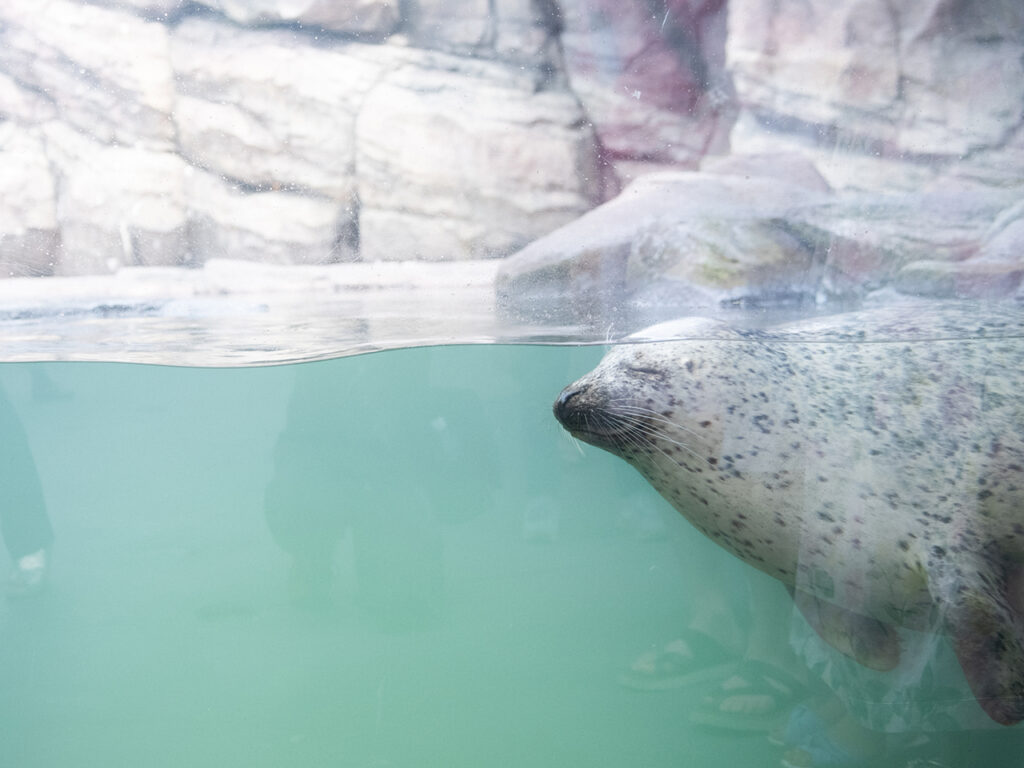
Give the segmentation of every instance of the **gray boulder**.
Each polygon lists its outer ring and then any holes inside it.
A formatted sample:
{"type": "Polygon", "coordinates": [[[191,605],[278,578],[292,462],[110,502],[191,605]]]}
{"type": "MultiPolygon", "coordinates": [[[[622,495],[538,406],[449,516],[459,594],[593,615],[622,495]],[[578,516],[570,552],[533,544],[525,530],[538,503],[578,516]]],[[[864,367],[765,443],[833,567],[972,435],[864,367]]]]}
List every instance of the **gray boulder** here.
{"type": "Polygon", "coordinates": [[[1020,286],[1024,270],[1024,264],[970,260],[961,262],[951,261],[923,260],[909,263],[896,275],[893,285],[901,293],[914,296],[935,298],[976,299],[1001,299],[1012,297],[1020,286]]]}
{"type": "Polygon", "coordinates": [[[1024,285],[1024,201],[1019,201],[1002,211],[977,241],[972,242],[971,252],[964,257],[944,260],[922,260],[913,262],[904,267],[897,276],[895,284],[902,292],[922,296],[946,298],[1001,299],[1014,296],[1024,285]]]}
{"type": "Polygon", "coordinates": [[[536,241],[506,261],[498,272],[497,287],[500,305],[513,315],[567,321],[588,317],[614,323],[652,322],[682,309],[714,306],[727,301],[750,301],[761,288],[755,280],[771,276],[771,289],[782,289],[781,300],[792,301],[790,284],[804,283],[815,249],[783,219],[795,208],[811,206],[828,199],[820,190],[775,179],[716,173],[668,172],[641,177],[615,198],[548,236],[536,241]],[[757,256],[771,253],[762,264],[757,256]]]}
{"type": "Polygon", "coordinates": [[[686,312],[712,312],[733,306],[788,311],[860,302],[887,288],[909,296],[999,298],[1013,295],[1021,283],[1022,261],[1018,248],[1020,205],[1005,210],[1014,190],[938,182],[915,194],[833,193],[813,166],[798,157],[733,156],[707,165],[708,171],[656,174],[641,178],[613,200],[515,254],[499,270],[497,289],[500,304],[510,316],[541,323],[607,324],[621,332],[686,312]]]}

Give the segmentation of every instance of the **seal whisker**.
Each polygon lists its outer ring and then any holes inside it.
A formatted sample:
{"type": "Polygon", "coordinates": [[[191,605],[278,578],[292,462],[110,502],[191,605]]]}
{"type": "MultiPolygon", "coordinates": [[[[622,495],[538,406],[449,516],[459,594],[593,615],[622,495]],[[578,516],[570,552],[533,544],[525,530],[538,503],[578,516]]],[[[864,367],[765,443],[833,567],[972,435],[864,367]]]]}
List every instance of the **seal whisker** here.
{"type": "Polygon", "coordinates": [[[641,415],[653,421],[658,421],[670,425],[675,428],[688,432],[696,436],[700,436],[699,432],[666,417],[662,414],[654,410],[626,402],[622,403],[614,401],[610,401],[609,406],[620,413],[630,413],[636,415],[641,415]]]}
{"type": "MultiPolygon", "coordinates": [[[[686,450],[698,459],[705,460],[687,444],[671,437],[669,432],[656,425],[646,422],[653,421],[663,422],[675,428],[681,426],[655,413],[656,418],[652,418],[648,413],[641,413],[644,419],[643,421],[633,418],[633,414],[623,413],[617,407],[603,414],[609,417],[614,416],[616,420],[615,426],[622,429],[627,425],[635,430],[637,435],[644,438],[645,442],[654,444],[660,439],[686,450]]],[[[685,429],[683,430],[699,437],[699,433],[693,430],[685,429]]]]}
{"type": "MultiPolygon", "coordinates": [[[[648,438],[658,438],[682,449],[686,451],[696,458],[702,461],[706,461],[706,458],[700,455],[684,442],[676,440],[668,436],[664,431],[655,429],[647,425],[634,423],[633,426],[638,433],[648,438]]],[[[663,450],[659,448],[667,456],[669,455],[663,450]]]]}
{"type": "Polygon", "coordinates": [[[679,465],[665,449],[660,446],[655,438],[672,444],[686,451],[699,460],[704,461],[706,460],[683,442],[673,439],[663,432],[643,423],[631,420],[624,420],[619,423],[620,432],[630,437],[633,446],[652,455],[652,449],[660,453],[671,461],[674,467],[679,465]]]}
{"type": "Polygon", "coordinates": [[[568,441],[577,451],[581,456],[585,454],[584,453],[579,440],[575,437],[569,432],[565,430],[561,430],[562,433],[568,441]]]}
{"type": "Polygon", "coordinates": [[[623,447],[630,447],[651,457],[656,463],[663,457],[668,459],[675,467],[675,463],[664,449],[651,441],[646,434],[639,430],[637,425],[631,423],[624,425],[620,431],[621,440],[623,447]]]}

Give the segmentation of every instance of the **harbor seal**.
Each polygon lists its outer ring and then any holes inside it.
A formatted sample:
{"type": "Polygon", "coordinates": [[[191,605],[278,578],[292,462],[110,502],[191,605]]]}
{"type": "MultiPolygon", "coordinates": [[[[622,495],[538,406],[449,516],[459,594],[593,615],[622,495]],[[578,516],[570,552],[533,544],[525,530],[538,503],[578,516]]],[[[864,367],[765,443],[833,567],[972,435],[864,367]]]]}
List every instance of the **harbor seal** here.
{"type": "Polygon", "coordinates": [[[554,415],[572,435],[627,460],[702,533],[748,563],[787,584],[804,616],[825,641],[869,668],[894,668],[901,654],[896,626],[947,632],[976,699],[990,718],[1007,726],[1024,719],[1024,313],[953,305],[870,310],[816,319],[758,331],[737,331],[717,322],[690,318],[656,327],[611,350],[594,370],[563,390],[554,405],[554,415]]]}

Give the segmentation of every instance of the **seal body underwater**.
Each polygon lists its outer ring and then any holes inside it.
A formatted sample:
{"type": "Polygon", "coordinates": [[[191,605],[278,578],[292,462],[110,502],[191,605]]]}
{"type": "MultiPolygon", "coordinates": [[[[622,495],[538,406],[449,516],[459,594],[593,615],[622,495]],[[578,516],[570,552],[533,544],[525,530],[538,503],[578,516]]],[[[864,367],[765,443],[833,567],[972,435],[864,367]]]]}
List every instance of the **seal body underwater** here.
{"type": "Polygon", "coordinates": [[[691,318],[647,330],[643,337],[683,339],[616,345],[594,370],[566,388],[554,404],[554,415],[571,434],[628,461],[701,532],[740,558],[786,584],[811,625],[830,644],[868,667],[890,670],[900,660],[897,626],[947,632],[976,699],[992,720],[1009,725],[1024,719],[1024,313],[950,305],[872,310],[804,321],[763,331],[734,331],[717,322],[691,318]]]}

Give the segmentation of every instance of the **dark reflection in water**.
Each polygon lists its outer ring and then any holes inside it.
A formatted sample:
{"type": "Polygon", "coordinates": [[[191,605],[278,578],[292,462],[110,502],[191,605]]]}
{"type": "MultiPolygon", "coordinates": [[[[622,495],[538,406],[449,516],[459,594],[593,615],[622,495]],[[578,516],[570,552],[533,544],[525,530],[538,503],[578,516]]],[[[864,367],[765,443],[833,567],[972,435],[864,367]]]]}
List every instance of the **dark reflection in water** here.
{"type": "MultiPolygon", "coordinates": [[[[39,592],[45,585],[48,564],[54,536],[46,508],[41,482],[25,430],[13,406],[0,385],[0,529],[13,566],[6,588],[9,597],[30,597],[39,592]]],[[[39,398],[52,395],[48,378],[39,370],[33,373],[33,391],[39,398]]]]}
{"type": "Polygon", "coordinates": [[[274,539],[291,557],[289,588],[292,602],[310,608],[326,608],[335,600],[336,578],[334,571],[340,543],[350,533],[358,602],[377,621],[390,627],[411,626],[438,618],[444,606],[444,576],[442,526],[470,518],[490,508],[497,475],[492,441],[485,426],[493,414],[476,392],[459,385],[461,370],[435,370],[428,351],[411,352],[400,376],[380,375],[379,359],[362,357],[347,362],[336,377],[327,377],[316,365],[298,365],[284,428],[274,448],[274,470],[265,495],[266,518],[274,539]]]}

